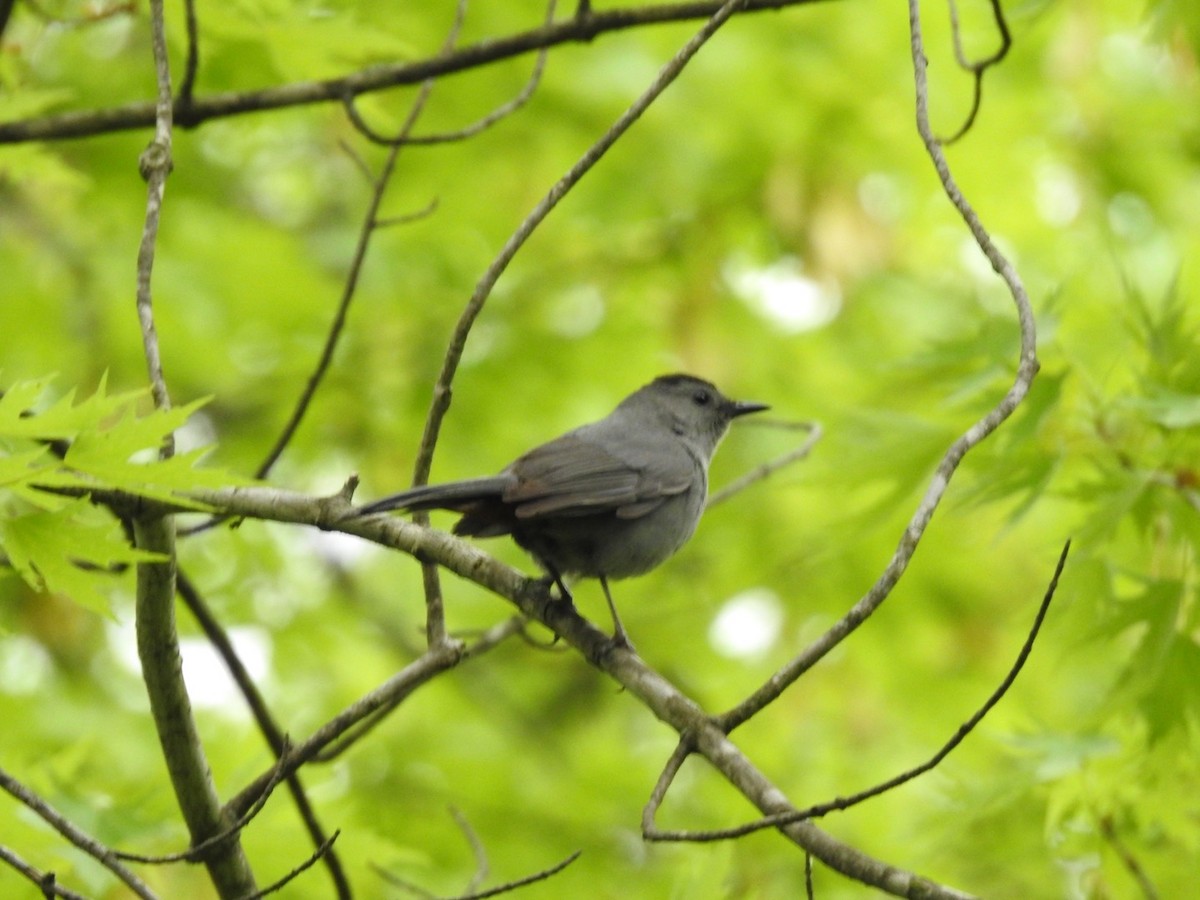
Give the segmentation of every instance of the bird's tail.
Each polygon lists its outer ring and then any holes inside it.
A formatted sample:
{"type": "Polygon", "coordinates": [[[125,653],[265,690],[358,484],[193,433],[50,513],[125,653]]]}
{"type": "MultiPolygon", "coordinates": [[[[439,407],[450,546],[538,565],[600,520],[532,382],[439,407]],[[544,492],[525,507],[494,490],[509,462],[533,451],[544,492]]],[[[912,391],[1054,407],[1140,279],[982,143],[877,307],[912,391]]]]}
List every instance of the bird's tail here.
{"type": "Polygon", "coordinates": [[[460,509],[465,506],[483,500],[499,498],[512,479],[511,475],[497,475],[433,485],[417,486],[401,492],[387,496],[358,508],[355,515],[362,516],[393,510],[460,509]]]}

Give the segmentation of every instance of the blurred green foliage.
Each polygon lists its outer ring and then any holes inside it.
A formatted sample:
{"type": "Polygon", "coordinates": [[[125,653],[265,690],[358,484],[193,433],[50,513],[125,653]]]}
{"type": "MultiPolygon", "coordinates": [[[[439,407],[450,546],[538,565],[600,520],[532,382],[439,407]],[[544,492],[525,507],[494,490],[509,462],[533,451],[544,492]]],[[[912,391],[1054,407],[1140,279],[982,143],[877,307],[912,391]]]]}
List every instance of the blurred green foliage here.
{"type": "MultiPolygon", "coordinates": [[[[882,859],[990,898],[1138,897],[1125,857],[1135,858],[1162,897],[1188,896],[1200,847],[1200,633],[1196,597],[1200,502],[1200,362],[1194,260],[1200,247],[1200,33],[1195,4],[1031,0],[1006,6],[1015,45],[986,79],[979,121],[948,154],[961,188],[1024,276],[1039,315],[1041,375],[1015,418],[965,460],[904,581],[874,620],[736,736],[756,762],[800,805],[855,791],[927,758],[984,699],[1012,663],[1065,538],[1076,541],[1058,599],[1025,673],[983,726],[933,774],[823,825],[882,859]]],[[[492,472],[528,446],[595,416],[656,373],[684,368],[826,430],[812,457],[711,512],[688,548],[661,570],[615,589],[641,654],[714,712],[736,702],[841,615],[877,578],[944,448],[1002,395],[1016,368],[1016,328],[1010,302],[942,194],[915,132],[906,16],[898,3],[844,0],[736,19],[550,217],[503,277],[471,336],[433,470],[439,480],[492,472]],[[780,617],[765,644],[737,653],[712,635],[713,622],[749,591],[780,617]]],[[[448,806],[460,809],[488,850],[492,883],[522,876],[583,849],[573,867],[522,896],[792,898],[803,883],[803,857],[772,833],[717,847],[644,845],[639,812],[674,742],[670,733],[578,659],[512,642],[420,690],[354,752],[304,777],[361,896],[396,896],[372,864],[440,893],[461,892],[475,864],[448,806]]],[[[212,397],[179,434],[184,448],[211,447],[210,465],[249,475],[275,438],[314,364],[337,301],[370,189],[346,146],[373,167],[382,157],[332,104],[230,118],[177,132],[153,283],[166,376],[177,404],[212,397]]],[[[404,149],[383,213],[402,216],[438,200],[433,215],[376,233],[335,365],[271,481],[288,488],[330,492],[356,470],[369,497],[405,486],[444,346],[477,278],[532,205],[638,93],[696,25],[623,31],[552,51],[544,80],[525,109],[468,142],[404,149]]],[[[169,852],[185,844],[135,667],[129,576],[92,574],[80,589],[0,571],[0,763],[103,842],[144,853],[169,852]]],[[[53,376],[54,397],[139,390],[147,380],[134,304],[135,260],[146,198],[136,164],[149,133],[0,147],[0,326],[4,388],[53,376]]],[[[181,562],[232,633],[285,730],[300,737],[412,659],[421,638],[420,576],[412,560],[321,534],[252,522],[181,541],[181,562]]],[[[437,52],[454,4],[241,2],[201,6],[200,96],[323,77],[437,52]]],[[[142,100],[154,92],[145,10],[98,17],[89,3],[19,4],[0,45],[0,120],[142,100]]],[[[269,765],[269,754],[184,616],[188,668],[218,789],[227,797],[269,765]]],[[[439,81],[417,133],[460,128],[516,94],[533,66],[530,56],[439,81]]],[[[7,799],[0,842],[88,895],[124,897],[108,875],[7,799]]],[[[686,767],[661,814],[670,827],[720,827],[748,819],[747,804],[701,765],[686,767]]],[[[924,9],[936,127],[951,134],[967,112],[971,81],[955,67],[944,7],[924,9]]],[[[281,876],[309,854],[292,806],[280,795],[244,835],[261,882],[281,876]]],[[[729,437],[713,469],[717,486],[795,443],[794,434],[745,426],[729,437]]],[[[29,481],[29,433],[0,432],[5,537],[37,511],[13,483],[29,481]]],[[[537,26],[545,9],[526,1],[469,8],[463,43],[537,26]]],[[[446,577],[449,626],[466,633],[508,615],[503,602],[446,577]]],[[[361,99],[362,112],[379,130],[399,127],[414,93],[399,89],[361,99]]],[[[209,896],[200,871],[166,866],[145,873],[164,897],[209,896]]],[[[960,3],[968,54],[995,49],[987,3],[960,3]]],[[[141,447],[115,440],[110,461],[122,466],[162,433],[130,417],[141,447]]],[[[818,897],[860,897],[865,890],[818,868],[818,897]]],[[[120,560],[107,525],[72,509],[78,528],[120,560]]],[[[319,867],[288,887],[288,897],[329,896],[319,867]]],[[[185,55],[182,15],[168,7],[175,71],[185,55]]],[[[2,895],[37,897],[33,886],[0,868],[2,895]]],[[[576,591],[583,613],[603,620],[599,590],[576,591]]],[[[53,437],[116,427],[97,416],[53,437]]],[[[62,553],[63,534],[43,530],[42,554],[62,553]]],[[[530,569],[503,541],[487,549],[530,569]]]]}

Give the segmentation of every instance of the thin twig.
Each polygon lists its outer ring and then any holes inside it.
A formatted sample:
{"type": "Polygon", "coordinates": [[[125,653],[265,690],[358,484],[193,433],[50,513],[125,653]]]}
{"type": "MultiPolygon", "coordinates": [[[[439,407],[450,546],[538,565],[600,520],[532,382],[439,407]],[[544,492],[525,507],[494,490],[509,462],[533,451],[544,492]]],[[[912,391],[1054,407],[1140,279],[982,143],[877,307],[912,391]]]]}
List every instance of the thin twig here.
{"type": "Polygon", "coordinates": [[[1100,818],[1100,835],[1108,842],[1122,863],[1137,883],[1146,900],[1158,900],[1158,891],[1137,859],[1120,838],[1116,831],[1112,816],[1107,815],[1100,818]]]}
{"type": "MultiPolygon", "coordinates": [[[[727,829],[703,831],[661,831],[643,822],[643,835],[647,840],[660,841],[709,842],[738,838],[757,831],[823,816],[831,812],[844,810],[894,789],[935,768],[970,734],[1010,689],[1028,659],[1056,591],[1070,548],[1069,540],[1061,551],[1053,574],[1027,636],[1007,674],[987,699],[939,750],[924,762],[879,784],[849,796],[799,810],[761,818],[753,822],[727,829]]],[[[668,761],[667,771],[676,758],[678,752],[668,761]]]]}
{"type": "MultiPolygon", "coordinates": [[[[363,118],[352,98],[346,104],[346,110],[357,130],[373,143],[391,146],[398,142],[414,145],[428,146],[465,140],[475,136],[496,124],[521,108],[530,100],[540,83],[549,51],[549,47],[542,47],[538,52],[532,72],[520,92],[514,97],[475,122],[454,131],[424,135],[409,135],[397,138],[383,134],[373,129],[363,118]]],[[[555,0],[550,0],[544,25],[552,24],[556,4],[555,0]]]]}
{"type": "Polygon", "coordinates": [[[643,809],[641,823],[643,838],[649,840],[648,836],[657,830],[655,823],[657,812],[663,802],[670,787],[685,761],[694,750],[694,742],[689,735],[684,734],[681,738],[672,754],[668,759],[658,778],[647,803],[643,809]]]}
{"type": "Polygon", "coordinates": [[[439,203],[438,198],[435,197],[428,202],[425,207],[415,211],[395,216],[377,218],[375,225],[377,229],[409,224],[431,216],[437,210],[439,203]]]}
{"type": "Polygon", "coordinates": [[[801,445],[757,467],[709,496],[706,506],[706,510],[726,500],[756,483],[769,477],[777,471],[807,457],[823,435],[823,431],[818,422],[783,422],[771,420],[752,421],[746,425],[791,430],[802,430],[808,432],[808,436],[801,445]]]}
{"type": "Polygon", "coordinates": [[[870,589],[837,623],[785,665],[747,699],[718,718],[719,725],[729,733],[775,699],[865,621],[888,598],[910,562],[959,465],[965,455],[1005,422],[1027,395],[1039,366],[1036,354],[1036,325],[1032,306],[1017,271],[997,247],[953,179],[943,151],[931,129],[928,112],[927,66],[921,33],[918,0],[909,0],[912,57],[914,68],[917,128],[947,196],[965,221],[976,242],[1009,289],[1016,311],[1020,332],[1019,363],[1012,384],[993,409],[973,424],[947,449],[908,524],[889,563],[870,589]]]}
{"type": "Polygon", "coordinates": [[[193,102],[193,94],[199,66],[199,29],[196,8],[196,0],[184,0],[187,38],[187,50],[183,74],[176,100],[180,123],[186,125],[189,111],[193,102]]]}
{"type": "MultiPolygon", "coordinates": [[[[89,900],[88,897],[58,885],[56,881],[56,876],[54,872],[41,872],[35,867],[25,862],[18,854],[4,846],[0,845],[0,860],[6,863],[38,887],[44,898],[62,897],[66,900],[89,900]]],[[[156,895],[148,895],[152,898],[156,895]]]]}
{"type": "Polygon", "coordinates": [[[240,834],[265,806],[275,787],[286,778],[286,764],[290,746],[286,744],[277,761],[269,782],[253,805],[246,810],[237,820],[220,832],[213,835],[183,851],[168,854],[154,855],[145,855],[122,851],[114,851],[114,855],[123,860],[154,865],[168,864],[178,862],[202,862],[208,857],[211,851],[240,834]]]}
{"type": "Polygon", "coordinates": [[[478,890],[481,884],[487,879],[490,869],[486,850],[478,835],[464,814],[454,806],[450,806],[449,812],[464,835],[471,849],[476,865],[465,891],[468,895],[478,890]]]}
{"type": "MultiPolygon", "coordinates": [[[[458,895],[445,900],[483,900],[515,891],[522,887],[545,880],[559,873],[575,861],[583,852],[577,850],[558,863],[531,875],[520,878],[486,890],[458,895]]],[[[383,869],[376,865],[372,865],[376,872],[392,885],[404,889],[425,900],[439,900],[436,895],[383,869]]]]}
{"type": "Polygon", "coordinates": [[[254,804],[270,783],[278,767],[285,775],[311,760],[322,750],[356,724],[382,707],[406,697],[440,673],[458,664],[464,657],[464,649],[452,643],[431,649],[381,685],[358,700],[320,727],[306,739],[297,743],[282,766],[275,766],[258,777],[226,804],[225,814],[238,817],[254,804]]]}
{"type": "Polygon", "coordinates": [[[44,800],[0,768],[0,787],[22,803],[50,825],[70,843],[97,861],[128,886],[131,891],[144,900],[155,900],[155,895],[141,879],[121,863],[119,856],[115,851],[86,834],[44,800]]]}
{"type": "Polygon", "coordinates": [[[294,868],[283,877],[260,890],[242,896],[237,900],[255,900],[276,892],[289,883],[313,865],[330,851],[341,832],[340,828],[327,838],[310,856],[307,860],[294,868]]]}
{"type": "MultiPolygon", "coordinates": [[[[408,695],[400,692],[390,701],[382,705],[313,756],[313,762],[328,762],[338,757],[363,738],[386,719],[408,695]]],[[[463,651],[463,660],[468,659],[486,652],[514,634],[523,634],[525,620],[520,617],[511,617],[481,633],[475,642],[467,646],[463,651]]]]}
{"type": "Polygon", "coordinates": [[[999,0],[990,0],[994,19],[1001,41],[999,48],[991,55],[975,61],[968,60],[963,45],[956,4],[955,0],[948,0],[955,55],[959,66],[973,75],[973,97],[971,107],[965,120],[958,130],[950,136],[940,139],[943,145],[952,144],[964,136],[973,125],[981,105],[983,76],[987,69],[999,63],[1007,54],[1011,46],[1011,36],[999,0]]]}

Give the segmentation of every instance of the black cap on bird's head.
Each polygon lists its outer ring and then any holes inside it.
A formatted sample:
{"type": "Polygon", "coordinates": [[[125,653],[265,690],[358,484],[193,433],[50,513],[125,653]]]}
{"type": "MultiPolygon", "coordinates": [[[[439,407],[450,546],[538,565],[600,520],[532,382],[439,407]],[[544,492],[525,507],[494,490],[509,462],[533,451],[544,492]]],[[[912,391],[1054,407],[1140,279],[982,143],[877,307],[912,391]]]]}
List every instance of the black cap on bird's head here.
{"type": "Polygon", "coordinates": [[[698,450],[709,459],[734,418],[767,409],[767,404],[733,400],[726,397],[709,381],[688,374],[676,373],[660,376],[625,399],[620,406],[640,410],[655,409],[673,433],[696,443],[698,450]]]}
{"type": "Polygon", "coordinates": [[[642,390],[659,386],[672,393],[690,397],[694,404],[701,407],[720,407],[726,418],[731,419],[740,416],[769,409],[767,404],[749,401],[738,401],[727,398],[710,381],[684,373],[674,373],[657,377],[642,390]]]}

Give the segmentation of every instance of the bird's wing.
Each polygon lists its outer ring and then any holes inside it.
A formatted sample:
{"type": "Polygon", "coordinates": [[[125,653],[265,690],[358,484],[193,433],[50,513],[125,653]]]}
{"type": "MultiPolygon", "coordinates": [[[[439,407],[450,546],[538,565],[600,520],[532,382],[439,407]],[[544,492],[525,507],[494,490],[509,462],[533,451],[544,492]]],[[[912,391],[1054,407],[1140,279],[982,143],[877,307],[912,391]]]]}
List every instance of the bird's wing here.
{"type": "Polygon", "coordinates": [[[606,446],[589,438],[586,429],[568,434],[535,449],[513,463],[506,471],[518,477],[504,492],[503,501],[514,504],[517,519],[530,519],[545,516],[583,516],[612,510],[620,518],[637,518],[648,513],[669,497],[685,492],[693,484],[694,470],[685,454],[663,453],[661,446],[645,446],[636,438],[617,446],[606,446]]]}

